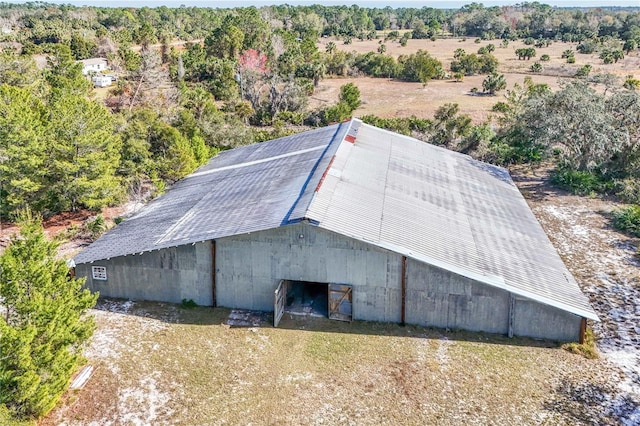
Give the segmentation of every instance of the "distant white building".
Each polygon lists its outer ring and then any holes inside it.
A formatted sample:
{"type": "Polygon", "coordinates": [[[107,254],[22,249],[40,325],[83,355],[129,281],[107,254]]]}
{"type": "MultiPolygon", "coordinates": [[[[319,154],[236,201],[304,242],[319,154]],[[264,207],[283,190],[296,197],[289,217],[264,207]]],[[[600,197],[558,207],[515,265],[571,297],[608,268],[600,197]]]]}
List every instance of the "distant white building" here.
{"type": "Polygon", "coordinates": [[[106,58],[89,58],[89,59],[78,61],[83,64],[82,72],[84,76],[94,73],[100,73],[106,70],[110,69],[107,62],[106,58]]]}
{"type": "Polygon", "coordinates": [[[106,87],[111,86],[111,85],[113,81],[113,77],[109,75],[98,75],[92,77],[92,81],[94,85],[94,87],[106,87]]]}

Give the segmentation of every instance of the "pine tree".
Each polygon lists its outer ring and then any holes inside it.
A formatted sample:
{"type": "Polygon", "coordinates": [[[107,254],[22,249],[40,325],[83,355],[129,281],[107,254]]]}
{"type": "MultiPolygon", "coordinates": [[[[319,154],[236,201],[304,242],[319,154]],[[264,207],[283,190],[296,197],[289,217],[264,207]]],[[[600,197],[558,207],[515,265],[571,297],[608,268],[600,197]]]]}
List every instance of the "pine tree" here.
{"type": "Polygon", "coordinates": [[[57,243],[46,239],[40,220],[27,213],[21,216],[21,232],[19,237],[14,237],[0,259],[0,402],[17,417],[37,417],[43,415],[53,408],[70,381],[71,376],[79,363],[82,345],[91,337],[94,327],[93,319],[84,313],[95,304],[97,296],[82,288],[83,279],[69,278],[67,264],[56,256],[57,243]]]}
{"type": "Polygon", "coordinates": [[[53,139],[50,149],[51,162],[49,169],[50,189],[49,210],[54,211],[74,210],[80,207],[95,209],[117,202],[122,197],[122,189],[119,178],[114,176],[120,160],[121,138],[114,132],[114,120],[107,109],[95,102],[73,95],[62,95],[49,107],[49,129],[53,139]]]}
{"type": "Polygon", "coordinates": [[[37,203],[42,194],[44,185],[44,172],[46,160],[45,148],[46,144],[45,126],[43,125],[44,107],[41,101],[34,97],[28,89],[23,89],[6,85],[0,85],[0,216],[5,218],[17,209],[24,208],[37,203]]]}

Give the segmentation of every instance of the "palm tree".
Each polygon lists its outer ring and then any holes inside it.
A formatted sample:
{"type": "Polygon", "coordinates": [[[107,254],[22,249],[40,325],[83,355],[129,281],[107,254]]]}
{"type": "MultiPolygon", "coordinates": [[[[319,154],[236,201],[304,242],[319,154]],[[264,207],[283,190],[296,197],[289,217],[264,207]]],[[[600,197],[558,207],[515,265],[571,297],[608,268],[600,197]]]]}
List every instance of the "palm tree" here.
{"type": "Polygon", "coordinates": [[[542,65],[538,62],[535,62],[530,68],[531,72],[537,73],[541,73],[543,69],[542,65]]]}
{"type": "Polygon", "coordinates": [[[616,64],[620,59],[624,59],[624,53],[622,50],[618,49],[611,51],[612,58],[616,64]]]}
{"type": "Polygon", "coordinates": [[[506,88],[506,82],[505,78],[503,74],[493,73],[489,75],[485,79],[482,84],[483,90],[484,92],[488,92],[489,95],[494,95],[498,91],[506,88]]]}
{"type": "Polygon", "coordinates": [[[336,42],[331,41],[327,43],[326,48],[326,53],[331,54],[335,53],[337,47],[335,43],[336,42]]]}
{"type": "Polygon", "coordinates": [[[625,51],[627,55],[638,47],[637,41],[633,39],[629,39],[627,40],[626,40],[623,46],[623,50],[625,51]]]}

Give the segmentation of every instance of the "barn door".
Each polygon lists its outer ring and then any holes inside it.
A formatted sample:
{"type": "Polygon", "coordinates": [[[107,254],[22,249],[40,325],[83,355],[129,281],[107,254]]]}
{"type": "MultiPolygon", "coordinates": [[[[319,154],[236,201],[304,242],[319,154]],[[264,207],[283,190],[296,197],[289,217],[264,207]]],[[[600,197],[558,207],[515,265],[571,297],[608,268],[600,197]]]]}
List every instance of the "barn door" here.
{"type": "Polygon", "coordinates": [[[274,296],[274,327],[277,327],[284,313],[286,302],[288,287],[288,281],[281,280],[278,285],[275,291],[274,296]]]}
{"type": "Polygon", "coordinates": [[[352,321],[352,286],[330,283],[328,286],[328,317],[331,319],[346,321],[352,321]]]}

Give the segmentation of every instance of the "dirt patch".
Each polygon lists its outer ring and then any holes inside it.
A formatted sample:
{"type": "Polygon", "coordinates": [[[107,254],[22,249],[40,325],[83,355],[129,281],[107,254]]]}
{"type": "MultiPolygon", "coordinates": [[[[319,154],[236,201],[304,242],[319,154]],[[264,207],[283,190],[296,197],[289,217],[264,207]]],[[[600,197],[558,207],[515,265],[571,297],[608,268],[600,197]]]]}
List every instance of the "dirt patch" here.
{"type": "MultiPolygon", "coordinates": [[[[50,238],[58,237],[61,242],[58,252],[59,256],[68,259],[72,258],[93,241],[90,237],[81,232],[83,225],[96,217],[97,213],[87,210],[81,210],[74,212],[66,212],[58,214],[43,220],[43,226],[46,235],[50,238]]],[[[134,202],[128,202],[120,206],[108,207],[103,208],[100,213],[103,217],[108,228],[115,225],[116,218],[121,217],[125,217],[139,210],[144,204],[141,202],[136,201],[134,202]]],[[[1,254],[11,241],[11,238],[19,232],[19,228],[15,223],[5,222],[0,222],[0,252],[1,254]]]]}

